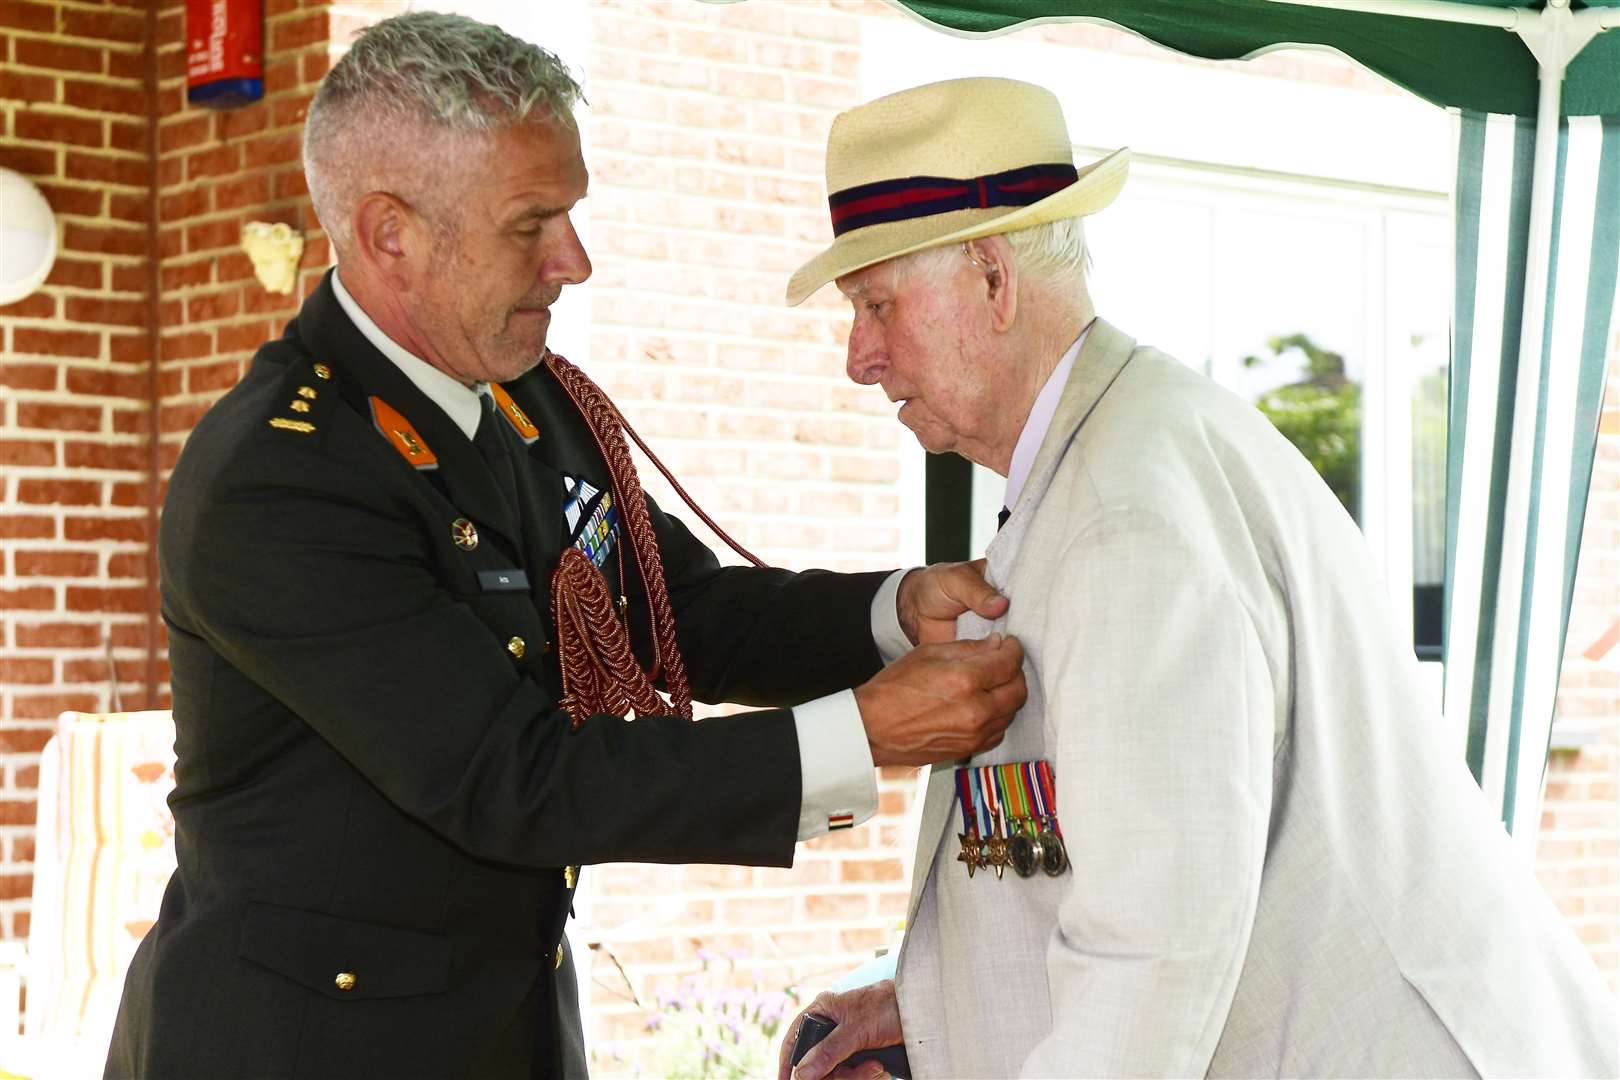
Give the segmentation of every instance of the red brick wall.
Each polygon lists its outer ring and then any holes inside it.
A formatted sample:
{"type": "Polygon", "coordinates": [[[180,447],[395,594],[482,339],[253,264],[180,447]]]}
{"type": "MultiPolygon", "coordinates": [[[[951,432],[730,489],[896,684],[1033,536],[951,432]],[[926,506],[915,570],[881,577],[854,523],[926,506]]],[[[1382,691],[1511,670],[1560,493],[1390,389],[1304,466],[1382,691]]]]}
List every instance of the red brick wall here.
{"type": "MultiPolygon", "coordinates": [[[[737,5],[594,3],[587,69],[590,243],[596,269],[591,300],[590,368],[701,504],[762,558],[781,565],[868,569],[895,565],[900,544],[900,431],[882,394],[855,387],[843,375],[847,304],[832,295],[792,310],[782,299],[788,274],[826,243],[823,176],[826,133],[835,113],[860,101],[859,19],[826,5],[755,3],[737,5]]],[[[700,948],[732,959],[734,982],[776,991],[792,983],[823,985],[888,942],[904,909],[903,818],[914,783],[911,770],[885,770],[879,817],[861,828],[809,843],[792,869],[615,866],[595,870],[578,937],[604,939],[588,967],[595,1041],[658,1073],[645,1023],[658,996],[698,969],[700,948]]],[[[665,506],[679,506],[659,477],[646,475],[647,487],[665,506]]]]}
{"type": "Polygon", "coordinates": [[[184,98],[183,5],[172,0],[162,3],[156,48],[159,68],[158,113],[158,258],[165,306],[159,357],[159,418],[160,466],[166,475],[192,426],[213,401],[237,381],[255,348],[278,333],[296,309],[304,291],[282,296],[264,291],[239,245],[241,226],[248,221],[283,222],[306,237],[301,284],[310,288],[327,265],[328,253],[311,211],[302,173],[300,143],[303,117],[314,88],[327,69],[330,20],[325,5],[266,0],[264,98],[251,106],[220,112],[188,106],[184,98]]]}
{"type": "Polygon", "coordinates": [[[0,164],[36,182],[59,218],[61,251],[43,289],[0,311],[0,662],[0,934],[11,938],[27,934],[38,754],[60,710],[142,705],[147,699],[147,570],[149,413],[147,235],[150,210],[147,98],[143,91],[147,15],[142,4],[71,5],[17,1],[0,4],[0,164]]]}
{"type": "Polygon", "coordinates": [[[324,4],[266,0],[266,97],[255,105],[221,114],[184,102],[181,3],[88,6],[18,0],[0,4],[0,108],[6,118],[0,163],[37,182],[62,223],[63,250],[43,291],[0,311],[3,342],[0,514],[0,752],[5,787],[0,792],[0,934],[20,937],[27,932],[38,754],[59,711],[166,706],[167,672],[148,570],[152,501],[201,412],[236,381],[256,345],[279,331],[302,295],[276,297],[259,287],[237,240],[246,220],[284,221],[306,234],[304,288],[317,280],[329,257],[304,191],[299,144],[304,109],[327,64],[331,22],[324,4]],[[159,278],[155,327],[150,284],[159,278]],[[156,244],[148,230],[156,207],[156,244]]]}
{"type": "MultiPolygon", "coordinates": [[[[862,569],[893,565],[899,546],[898,451],[902,434],[881,394],[854,387],[843,375],[847,305],[835,293],[790,310],[782,300],[789,273],[826,243],[823,174],[826,133],[834,114],[860,100],[858,18],[823,5],[595,4],[588,62],[591,243],[597,271],[592,289],[591,363],[615,398],[701,503],[766,559],[788,565],[862,569]]],[[[647,487],[668,505],[667,487],[650,477],[647,487]]]]}

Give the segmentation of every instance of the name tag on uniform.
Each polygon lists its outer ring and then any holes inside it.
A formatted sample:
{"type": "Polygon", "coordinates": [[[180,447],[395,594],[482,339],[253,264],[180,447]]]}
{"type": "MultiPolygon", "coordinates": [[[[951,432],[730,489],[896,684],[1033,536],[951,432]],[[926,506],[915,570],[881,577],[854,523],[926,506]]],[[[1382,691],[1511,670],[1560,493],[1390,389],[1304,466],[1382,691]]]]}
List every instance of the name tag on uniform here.
{"type": "Polygon", "coordinates": [[[526,572],[520,568],[507,569],[485,570],[478,572],[479,583],[484,592],[528,591],[530,587],[526,572]]]}

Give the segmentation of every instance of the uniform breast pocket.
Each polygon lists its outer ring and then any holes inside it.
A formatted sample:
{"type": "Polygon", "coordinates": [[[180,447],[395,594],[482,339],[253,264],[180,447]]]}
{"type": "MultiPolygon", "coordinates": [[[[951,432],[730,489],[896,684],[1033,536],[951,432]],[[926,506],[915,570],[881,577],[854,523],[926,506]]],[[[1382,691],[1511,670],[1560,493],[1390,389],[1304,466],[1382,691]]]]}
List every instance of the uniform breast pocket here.
{"type": "Polygon", "coordinates": [[[445,993],[450,983],[452,948],[448,936],[344,919],[318,912],[284,906],[253,902],[245,910],[238,955],[334,1000],[358,1001],[445,993]]]}

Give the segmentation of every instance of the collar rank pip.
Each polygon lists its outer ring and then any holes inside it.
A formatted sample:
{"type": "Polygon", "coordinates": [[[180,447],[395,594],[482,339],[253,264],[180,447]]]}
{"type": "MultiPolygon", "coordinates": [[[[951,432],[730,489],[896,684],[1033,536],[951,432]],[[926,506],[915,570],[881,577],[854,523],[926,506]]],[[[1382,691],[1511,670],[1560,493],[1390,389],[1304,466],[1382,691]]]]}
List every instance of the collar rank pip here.
{"type": "Polygon", "coordinates": [[[956,860],[963,863],[970,879],[978,869],[992,869],[999,881],[1009,865],[1019,877],[1030,878],[1039,870],[1054,878],[1067,870],[1068,861],[1060,827],[1055,814],[1055,786],[1050,762],[1026,761],[956,769],[957,794],[963,817],[963,831],[959,835],[962,849],[956,860]]]}
{"type": "Polygon", "coordinates": [[[424,471],[438,468],[438,459],[427,443],[405,417],[377,396],[370,396],[369,401],[374,425],[394,449],[414,468],[424,471]]]}

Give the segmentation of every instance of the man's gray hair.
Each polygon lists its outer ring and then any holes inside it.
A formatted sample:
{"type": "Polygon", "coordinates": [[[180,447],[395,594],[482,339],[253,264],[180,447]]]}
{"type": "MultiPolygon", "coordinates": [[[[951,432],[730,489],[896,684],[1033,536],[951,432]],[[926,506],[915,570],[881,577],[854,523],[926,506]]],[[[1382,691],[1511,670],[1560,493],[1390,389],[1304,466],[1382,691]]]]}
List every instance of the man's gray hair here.
{"type": "Polygon", "coordinates": [[[1079,280],[1090,270],[1091,260],[1085,237],[1083,219],[1072,216],[1035,227],[1005,234],[1021,272],[1052,283],[1060,283],[1067,279],[1079,280]]]}
{"type": "MultiPolygon", "coordinates": [[[[572,126],[574,105],[582,98],[581,88],[555,54],[494,27],[463,16],[424,11],[397,15],[359,32],[348,52],[327,72],[309,108],[303,138],[304,167],[314,208],[340,255],[351,246],[349,215],[357,199],[369,190],[389,190],[413,201],[434,203],[430,192],[399,190],[439,176],[467,142],[538,115],[572,126]]],[[[455,195],[446,191],[442,205],[453,205],[455,195]]]]}
{"type": "MultiPolygon", "coordinates": [[[[1072,217],[1002,234],[1011,248],[1020,273],[1040,282],[1056,285],[1080,281],[1090,268],[1090,254],[1086,243],[1082,217],[1072,217]]],[[[937,278],[955,269],[965,249],[961,243],[922,250],[901,258],[902,269],[908,273],[937,278]]]]}

